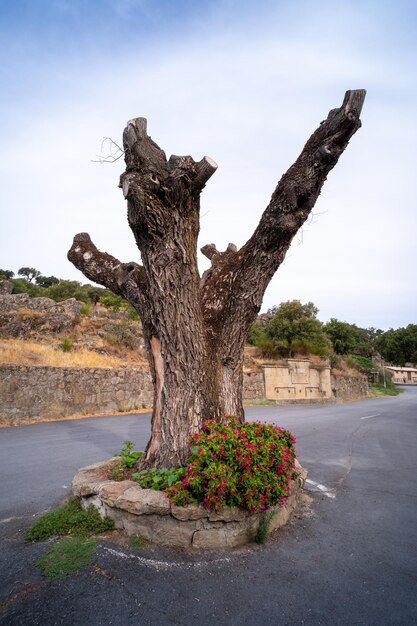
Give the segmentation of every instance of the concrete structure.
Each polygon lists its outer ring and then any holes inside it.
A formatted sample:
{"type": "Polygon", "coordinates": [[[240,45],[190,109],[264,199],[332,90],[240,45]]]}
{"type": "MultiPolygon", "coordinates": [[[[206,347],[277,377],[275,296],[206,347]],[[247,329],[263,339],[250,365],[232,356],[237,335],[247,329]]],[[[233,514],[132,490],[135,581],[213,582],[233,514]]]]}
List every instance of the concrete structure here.
{"type": "Polygon", "coordinates": [[[286,365],[263,366],[265,381],[265,393],[266,399],[279,401],[286,400],[301,400],[305,401],[316,400],[321,400],[332,397],[332,390],[330,374],[330,367],[328,363],[321,365],[313,364],[307,359],[289,359],[286,365]]]}
{"type": "Polygon", "coordinates": [[[392,382],[399,384],[412,384],[417,385],[417,368],[408,367],[386,366],[384,368],[392,373],[392,382]]]}

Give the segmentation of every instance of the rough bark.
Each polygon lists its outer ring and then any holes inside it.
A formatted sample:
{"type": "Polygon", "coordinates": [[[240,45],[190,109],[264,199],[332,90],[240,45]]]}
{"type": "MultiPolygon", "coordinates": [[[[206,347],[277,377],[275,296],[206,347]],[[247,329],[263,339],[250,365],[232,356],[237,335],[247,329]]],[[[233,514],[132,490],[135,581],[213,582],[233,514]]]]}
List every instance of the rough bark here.
{"type": "Polygon", "coordinates": [[[119,182],[127,202],[129,223],[141,254],[143,266],[133,263],[122,263],[107,253],[99,252],[86,233],[77,235],[68,254],[69,259],[92,281],[100,283],[128,300],[141,316],[150,367],[154,383],[154,401],[151,439],[142,460],[142,465],[169,466],[182,464],[188,452],[187,438],[200,427],[203,420],[210,417],[221,419],[228,413],[243,419],[242,392],[243,377],[242,370],[245,337],[260,308],[266,287],[285,256],[293,238],[310,214],[325,180],[361,123],[359,118],[365,95],[365,90],[347,91],[341,108],[332,110],[309,139],[297,160],[281,178],[253,235],[241,249],[230,243],[224,252],[219,252],[214,244],[205,245],[201,250],[211,261],[211,268],[200,277],[197,265],[197,239],[199,232],[200,193],[218,166],[208,156],[196,163],[190,156],[166,158],[165,154],[147,134],[146,119],[140,118],[129,121],[123,135],[126,169],[119,182]]]}

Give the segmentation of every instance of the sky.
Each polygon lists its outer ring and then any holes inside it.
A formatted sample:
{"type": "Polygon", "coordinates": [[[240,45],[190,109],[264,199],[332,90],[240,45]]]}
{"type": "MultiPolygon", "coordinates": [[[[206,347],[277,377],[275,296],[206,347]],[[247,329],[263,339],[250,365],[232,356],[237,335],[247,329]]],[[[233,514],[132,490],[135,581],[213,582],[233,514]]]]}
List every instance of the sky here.
{"type": "MultiPolygon", "coordinates": [[[[168,154],[212,157],[220,166],[202,193],[200,247],[213,241],[221,251],[230,241],[241,247],[251,236],[280,177],[295,160],[311,134],[332,109],[341,105],[346,89],[366,88],[367,95],[361,117],[363,124],[329,176],[311,216],[297,236],[265,294],[262,311],[287,300],[313,301],[323,322],[335,318],[363,327],[396,328],[417,322],[416,268],[417,200],[414,190],[417,174],[416,138],[417,84],[417,3],[413,0],[256,0],[25,0],[0,0],[0,268],[16,271],[23,266],[36,267],[43,275],[88,282],[65,257],[77,232],[88,232],[99,249],[109,252],[124,262],[140,260],[126,217],[126,204],[117,183],[124,168],[123,158],[111,164],[94,162],[111,149],[102,137],[110,137],[119,144],[127,121],[134,117],[147,117],[149,134],[168,154]]],[[[201,272],[208,267],[208,259],[200,257],[201,272]]]]}

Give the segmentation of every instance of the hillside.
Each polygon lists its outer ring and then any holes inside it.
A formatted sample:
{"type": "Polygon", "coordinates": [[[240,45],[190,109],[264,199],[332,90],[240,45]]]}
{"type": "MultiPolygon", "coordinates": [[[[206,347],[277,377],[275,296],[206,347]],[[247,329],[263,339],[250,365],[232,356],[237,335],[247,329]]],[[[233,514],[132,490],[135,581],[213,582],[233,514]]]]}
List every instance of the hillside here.
{"type": "Polygon", "coordinates": [[[26,294],[8,295],[0,295],[0,362],[25,365],[38,365],[92,367],[133,367],[147,368],[147,365],[140,322],[116,317],[98,304],[94,316],[90,315],[88,307],[73,299],[58,303],[48,298],[31,298],[26,294]]]}
{"type": "MultiPolygon", "coordinates": [[[[0,294],[0,363],[23,365],[63,367],[92,367],[97,368],[120,367],[133,367],[139,369],[148,370],[140,321],[129,320],[122,314],[113,314],[100,304],[96,305],[93,316],[90,308],[72,298],[59,303],[44,297],[31,297],[26,294],[0,294]]],[[[261,366],[267,364],[285,364],[287,359],[264,358],[260,349],[253,346],[245,346],[244,372],[256,372],[261,370],[261,366]]],[[[350,366],[343,359],[338,359],[337,368],[331,368],[334,375],[359,375],[358,371],[350,366]]],[[[310,354],[309,359],[314,363],[323,363],[323,357],[310,354]]]]}

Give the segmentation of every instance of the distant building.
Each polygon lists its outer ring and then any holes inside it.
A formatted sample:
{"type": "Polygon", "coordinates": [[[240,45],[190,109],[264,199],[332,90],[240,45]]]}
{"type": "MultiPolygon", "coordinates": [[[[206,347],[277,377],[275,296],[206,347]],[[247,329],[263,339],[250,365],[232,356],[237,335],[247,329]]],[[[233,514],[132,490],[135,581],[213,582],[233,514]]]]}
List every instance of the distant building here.
{"type": "Polygon", "coordinates": [[[417,368],[408,367],[386,366],[384,368],[392,373],[392,382],[399,384],[417,384],[417,368]]]}

